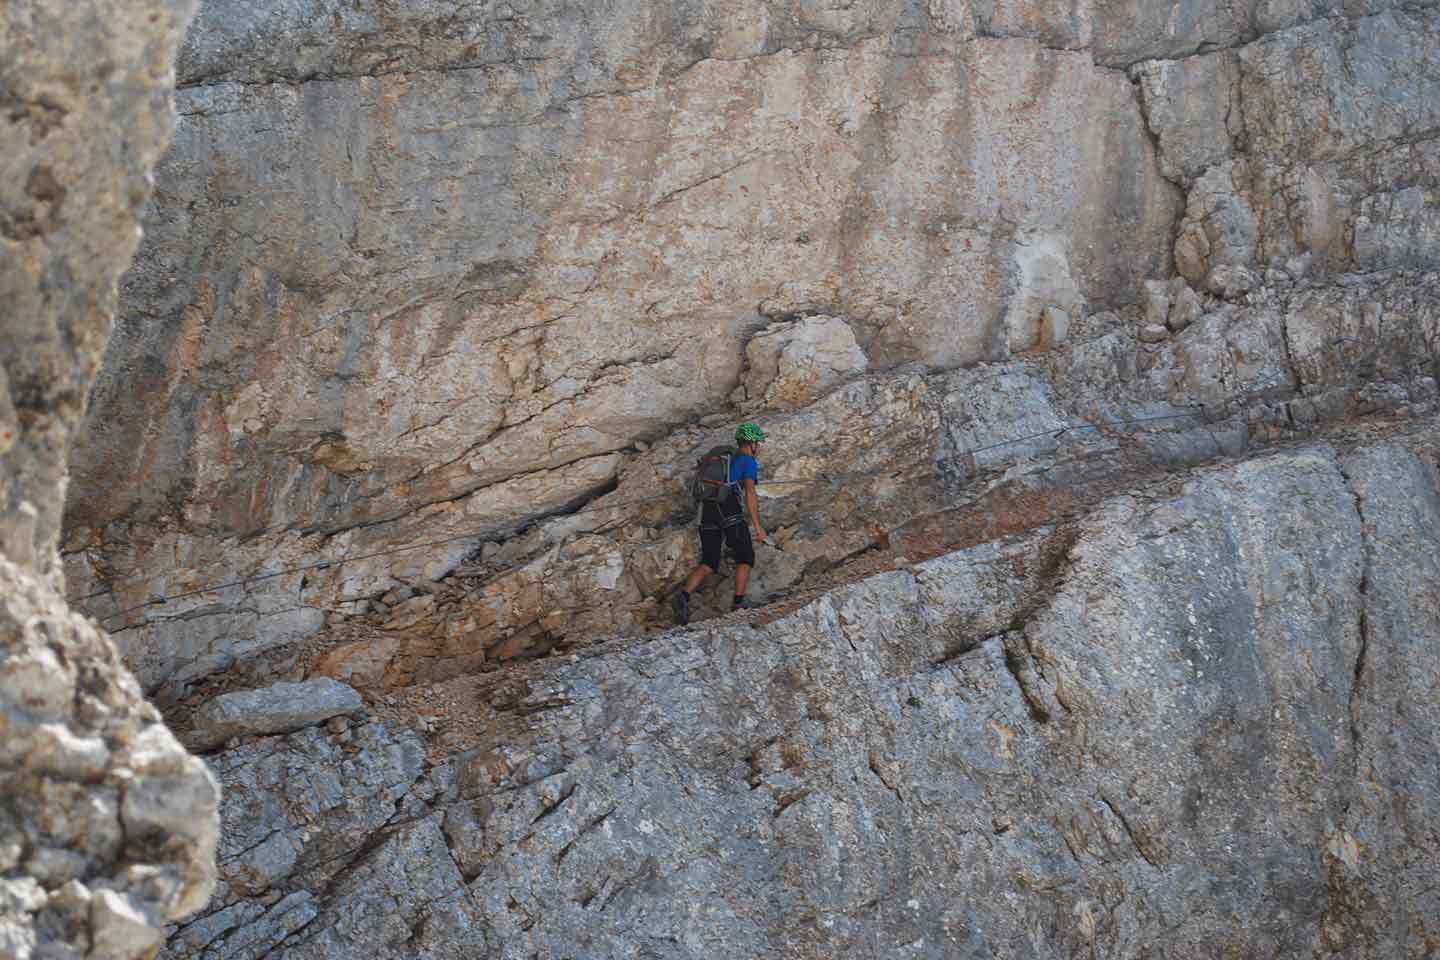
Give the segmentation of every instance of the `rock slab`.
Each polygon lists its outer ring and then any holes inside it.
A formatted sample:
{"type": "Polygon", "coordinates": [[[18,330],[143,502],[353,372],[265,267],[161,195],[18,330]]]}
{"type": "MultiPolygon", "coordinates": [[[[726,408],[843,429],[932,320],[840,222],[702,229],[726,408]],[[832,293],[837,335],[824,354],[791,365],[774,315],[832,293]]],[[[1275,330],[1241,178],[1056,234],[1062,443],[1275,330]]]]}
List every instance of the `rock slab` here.
{"type": "Polygon", "coordinates": [[[262,689],[222,694],[196,710],[187,744],[194,749],[208,750],[234,737],[254,735],[284,733],[319,724],[333,717],[353,714],[362,711],[365,705],[358,692],[348,685],[329,678],[321,678],[297,683],[278,683],[262,689]]]}

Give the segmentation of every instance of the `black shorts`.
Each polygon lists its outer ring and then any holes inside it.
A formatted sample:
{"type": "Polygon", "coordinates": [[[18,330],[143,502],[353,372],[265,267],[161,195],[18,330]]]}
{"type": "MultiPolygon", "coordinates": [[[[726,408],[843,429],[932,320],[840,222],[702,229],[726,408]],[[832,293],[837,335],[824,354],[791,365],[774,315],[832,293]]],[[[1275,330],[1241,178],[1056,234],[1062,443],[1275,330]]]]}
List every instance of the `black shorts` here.
{"type": "Polygon", "coordinates": [[[735,564],[754,566],[755,556],[748,524],[742,516],[730,519],[727,525],[717,526],[703,521],[700,529],[701,563],[714,571],[720,568],[722,541],[728,545],[735,564]]]}

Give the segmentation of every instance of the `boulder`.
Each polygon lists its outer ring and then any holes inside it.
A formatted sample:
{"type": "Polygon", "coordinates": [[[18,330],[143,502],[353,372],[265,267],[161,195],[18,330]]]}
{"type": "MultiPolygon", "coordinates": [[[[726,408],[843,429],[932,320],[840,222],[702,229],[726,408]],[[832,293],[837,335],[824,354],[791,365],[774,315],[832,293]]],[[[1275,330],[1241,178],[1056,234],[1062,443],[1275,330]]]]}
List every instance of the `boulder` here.
{"type": "Polygon", "coordinates": [[[792,410],[810,403],[823,392],[842,380],[865,372],[868,364],[850,325],[838,317],[814,316],[795,321],[769,325],[746,344],[747,369],[742,385],[742,400],[749,406],[786,410],[792,410]]]}
{"type": "Polygon", "coordinates": [[[1165,323],[1169,330],[1177,333],[1183,331],[1203,315],[1204,309],[1199,296],[1182,279],[1167,314],[1165,323]]]}
{"type": "Polygon", "coordinates": [[[1228,300],[1235,300],[1256,287],[1257,281],[1253,273],[1245,267],[1232,264],[1222,264],[1213,268],[1210,272],[1207,284],[1211,292],[1228,300]]]}
{"type": "Polygon", "coordinates": [[[261,689],[223,694],[206,703],[195,712],[188,742],[193,749],[208,750],[234,737],[284,733],[320,724],[332,717],[360,713],[365,707],[359,693],[348,685],[327,677],[295,683],[280,683],[261,689]]]}
{"type": "Polygon", "coordinates": [[[1142,343],[1161,343],[1168,337],[1168,329],[1162,324],[1152,322],[1143,324],[1139,329],[1138,337],[1142,343]]]}

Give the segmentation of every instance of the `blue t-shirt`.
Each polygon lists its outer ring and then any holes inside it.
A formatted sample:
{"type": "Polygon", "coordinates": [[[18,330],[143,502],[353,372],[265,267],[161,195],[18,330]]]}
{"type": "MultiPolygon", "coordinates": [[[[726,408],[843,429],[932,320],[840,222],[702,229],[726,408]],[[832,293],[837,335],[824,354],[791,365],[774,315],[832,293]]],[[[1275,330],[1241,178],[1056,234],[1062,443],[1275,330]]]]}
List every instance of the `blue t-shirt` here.
{"type": "Polygon", "coordinates": [[[755,457],[741,453],[731,459],[729,481],[739,495],[744,493],[743,482],[747,478],[758,484],[758,462],[755,457]]]}

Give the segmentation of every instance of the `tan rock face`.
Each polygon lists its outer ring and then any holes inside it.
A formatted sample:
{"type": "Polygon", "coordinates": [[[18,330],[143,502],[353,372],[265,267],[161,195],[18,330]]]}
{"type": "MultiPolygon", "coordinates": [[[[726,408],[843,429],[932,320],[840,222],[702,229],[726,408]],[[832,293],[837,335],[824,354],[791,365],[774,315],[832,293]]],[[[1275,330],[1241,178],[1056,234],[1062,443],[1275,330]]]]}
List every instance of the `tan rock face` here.
{"type": "Polygon", "coordinates": [[[172,117],[168,104],[174,48],[193,5],[187,2],[81,3],[63,7],[23,0],[0,13],[0,270],[0,553],[45,577],[54,578],[67,455],[108,338],[115,307],[117,277],[129,262],[138,238],[136,220],[149,189],[149,175],[165,143],[172,117]],[[108,23],[101,47],[94,46],[96,23],[108,23]]]}
{"type": "MultiPolygon", "coordinates": [[[[766,453],[765,513],[783,553],[763,549],[756,590],[789,591],[956,498],[958,452],[1106,416],[1172,415],[1170,406],[1340,386],[1355,365],[1335,350],[1300,377],[1286,358],[1287,342],[1349,296],[1292,289],[1358,266],[1386,270],[1363,284],[1376,303],[1399,304],[1408,269],[1430,265],[1429,202],[1433,13],[1382,11],[1350,21],[1324,5],[1107,3],[1075,7],[869,1],[833,8],[783,0],[660,5],[619,0],[593,9],[552,0],[497,19],[421,2],[397,9],[314,0],[280,10],[209,4],[182,59],[181,129],[163,169],[146,252],[125,287],[128,311],[95,394],[70,506],[70,577],[119,634],[146,685],[175,695],[206,674],[244,667],[249,653],[296,648],[345,615],[365,628],[323,652],[323,672],[366,685],[399,683],[543,653],[582,635],[646,628],[665,614],[665,593],[696,556],[684,486],[697,451],[748,418],[781,428],[766,453]],[[441,580],[459,590],[414,617],[382,599],[399,585],[441,580]],[[1147,279],[1165,293],[1148,326],[1138,321],[1147,279]],[[1365,69],[1349,78],[1336,58],[1343,48],[1365,69]],[[162,607],[136,608],[156,594],[188,594],[162,607]]],[[[1076,440],[1066,434],[974,453],[976,470],[1025,470],[1076,440]]],[[[1270,433],[1273,404],[1222,442],[1204,440],[1211,453],[1270,433]]],[[[1419,368],[1391,363],[1405,395],[1381,406],[1427,402],[1419,368]]],[[[1420,343],[1434,316],[1427,307],[1397,312],[1406,343],[1420,343]]],[[[1327,401],[1329,414],[1370,407],[1354,398],[1327,401]]],[[[967,526],[966,540],[1011,523],[967,526]]]]}
{"type": "Polygon", "coordinates": [[[791,410],[807,405],[841,381],[865,372],[868,360],[856,341],[853,330],[843,320],[833,317],[809,317],[798,321],[773,324],[755,335],[745,346],[747,366],[741,387],[734,396],[734,400],[763,409],[791,410]]]}
{"type": "MultiPolygon", "coordinates": [[[[366,522],[468,494],[522,473],[607,453],[723,403],[744,369],[743,341],[772,317],[820,305],[848,320],[873,363],[919,360],[940,367],[1006,355],[1017,336],[1032,347],[1047,296],[1073,314],[1080,302],[1124,299],[1136,286],[1136,264],[1161,271],[1177,199],[1157,171],[1130,83],[1081,54],[1047,50],[1028,40],[973,40],[934,30],[917,58],[892,34],[898,4],[869,3],[844,16],[837,48],[753,50],[727,26],[735,11],[705,8],[705,43],[746,52],[673,64],[667,37],[645,39],[649,14],[626,7],[602,33],[613,79],[599,91],[564,46],[552,61],[443,72],[424,67],[370,77],[242,87],[197,71],[182,94],[182,125],[165,172],[146,256],[128,288],[134,310],[173,316],[173,325],[126,324],[93,405],[91,440],[77,455],[73,524],[98,532],[119,516],[171,517],[219,531],[366,522]],[[1094,243],[1096,231],[1122,239],[1116,249],[1094,243]]],[[[226,70],[269,70],[239,59],[226,70]]]]}

